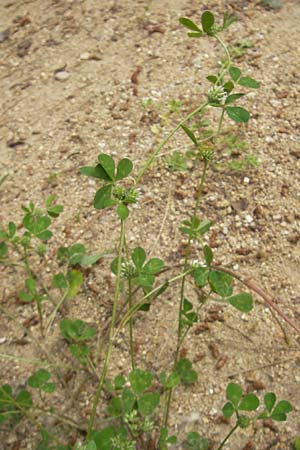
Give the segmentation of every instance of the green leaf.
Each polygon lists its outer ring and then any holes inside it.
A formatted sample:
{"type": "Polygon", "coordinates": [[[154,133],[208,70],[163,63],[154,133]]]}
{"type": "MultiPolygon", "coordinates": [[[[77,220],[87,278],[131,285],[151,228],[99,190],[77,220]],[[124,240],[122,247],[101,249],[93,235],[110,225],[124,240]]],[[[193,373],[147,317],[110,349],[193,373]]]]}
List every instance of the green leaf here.
{"type": "Polygon", "coordinates": [[[181,127],[187,135],[197,147],[198,144],[197,140],[194,134],[189,128],[184,125],[181,125],[181,127]]]}
{"type": "Polygon", "coordinates": [[[126,382],[126,380],[124,376],[122,375],[117,375],[114,379],[114,386],[115,390],[118,390],[122,388],[126,382]]]}
{"type": "Polygon", "coordinates": [[[232,15],[227,11],[225,11],[223,17],[223,24],[222,28],[223,30],[227,29],[230,25],[236,21],[238,19],[233,15],[232,15]]]}
{"type": "Polygon", "coordinates": [[[208,81],[212,83],[213,84],[215,84],[217,82],[218,78],[218,77],[214,75],[210,75],[206,77],[208,81]]]}
{"type": "Polygon", "coordinates": [[[201,234],[202,235],[206,233],[211,227],[213,224],[213,222],[209,220],[205,220],[201,221],[201,222],[199,226],[199,231],[201,234]]]}
{"type": "Polygon", "coordinates": [[[234,102],[246,94],[240,93],[235,93],[237,94],[232,94],[227,97],[225,102],[225,106],[226,105],[230,104],[234,102]]]}
{"type": "Polygon", "coordinates": [[[193,308],[193,304],[186,298],[184,298],[183,305],[183,311],[186,312],[191,311],[193,308]]]}
{"type": "Polygon", "coordinates": [[[0,239],[6,240],[8,237],[7,233],[2,229],[0,229],[0,239]]]}
{"type": "Polygon", "coordinates": [[[238,384],[234,383],[229,383],[227,386],[226,391],[226,395],[227,399],[231,401],[233,405],[237,408],[239,402],[242,396],[242,389],[238,384]]]}
{"type": "Polygon", "coordinates": [[[117,213],[119,217],[122,221],[126,220],[129,214],[129,209],[123,204],[121,204],[117,206],[117,213]]]}
{"type": "Polygon", "coordinates": [[[4,258],[8,252],[8,248],[5,242],[0,242],[0,258],[4,258]]]}
{"type": "Polygon", "coordinates": [[[42,386],[50,379],[51,375],[47,370],[43,369],[39,369],[36,373],[28,378],[28,383],[30,387],[35,388],[39,388],[42,386]]]}
{"type": "Polygon", "coordinates": [[[95,172],[95,167],[91,166],[83,166],[85,167],[81,167],[79,170],[80,173],[87,176],[97,177],[96,173],[95,172]]]}
{"type": "Polygon", "coordinates": [[[264,402],[266,409],[270,414],[276,402],[276,395],[272,392],[268,392],[270,393],[266,393],[264,397],[264,402]]]}
{"type": "Polygon", "coordinates": [[[232,90],[233,90],[234,86],[233,82],[231,81],[226,82],[223,86],[223,88],[228,95],[232,90]]]}
{"type": "Polygon", "coordinates": [[[86,253],[86,249],[84,245],[80,244],[75,244],[69,248],[69,265],[73,265],[80,264],[85,253],[86,253]]]}
{"type": "Polygon", "coordinates": [[[254,411],[258,408],[259,404],[259,400],[257,396],[251,392],[244,397],[238,407],[238,410],[245,411],[254,411]]]}
{"type": "Polygon", "coordinates": [[[146,259],[146,254],[143,248],[139,247],[136,247],[133,251],[131,255],[132,260],[134,264],[139,271],[141,270],[146,259]]]}
{"type": "Polygon", "coordinates": [[[99,161],[101,166],[104,170],[112,182],[115,178],[115,165],[114,161],[109,155],[105,154],[100,154],[98,157],[98,161],[99,161]]]}
{"type": "Polygon", "coordinates": [[[54,194],[51,194],[46,200],[46,205],[47,213],[52,217],[58,217],[59,215],[63,210],[63,206],[61,205],[53,205],[53,203],[56,199],[58,197],[54,194]]]}
{"type": "Polygon", "coordinates": [[[209,444],[208,440],[204,437],[200,436],[198,432],[189,432],[186,439],[187,447],[188,450],[206,450],[209,448],[209,444]]]}
{"type": "Polygon", "coordinates": [[[136,395],[137,394],[141,394],[147,390],[151,385],[153,380],[153,376],[150,372],[144,371],[140,369],[135,369],[129,373],[129,380],[132,388],[136,395]]]}
{"type": "Polygon", "coordinates": [[[117,169],[116,180],[120,180],[123,179],[129,175],[133,168],[133,165],[130,159],[126,158],[120,160],[118,164],[117,169]]]}
{"type": "Polygon", "coordinates": [[[25,292],[27,291],[22,290],[18,292],[20,293],[18,294],[20,299],[24,302],[29,302],[33,301],[34,297],[32,294],[25,292]]]}
{"type": "Polygon", "coordinates": [[[162,269],[164,265],[164,264],[162,260],[158,258],[152,258],[144,265],[143,270],[143,272],[147,274],[155,274],[159,273],[162,269]]]}
{"type": "Polygon", "coordinates": [[[32,233],[32,234],[37,235],[41,233],[48,228],[48,227],[51,223],[51,220],[49,216],[35,216],[30,213],[29,213],[24,216],[23,220],[23,224],[26,229],[32,233]]]}
{"type": "Polygon", "coordinates": [[[116,434],[114,427],[110,426],[105,428],[100,431],[96,431],[92,433],[91,437],[95,442],[97,446],[97,449],[106,450],[112,450],[111,445],[111,440],[116,434]]]}
{"type": "Polygon", "coordinates": [[[202,14],[201,19],[202,27],[204,32],[207,33],[210,31],[214,23],[214,16],[210,11],[206,11],[202,14]]]}
{"type": "Polygon", "coordinates": [[[181,379],[184,384],[192,384],[197,381],[198,376],[196,372],[192,369],[192,365],[191,361],[186,358],[181,358],[177,363],[175,367],[175,370],[179,375],[181,379]]]}
{"type": "Polygon", "coordinates": [[[176,372],[171,372],[167,379],[165,384],[165,388],[170,389],[174,388],[175,387],[180,384],[181,379],[180,375],[176,372]]]}
{"type": "Polygon", "coordinates": [[[113,397],[110,402],[107,409],[108,414],[113,417],[118,417],[122,416],[123,411],[122,400],[118,397],[113,397]]]}
{"type": "Polygon", "coordinates": [[[139,285],[144,287],[147,288],[152,286],[155,280],[154,276],[150,274],[146,274],[142,273],[137,277],[133,278],[132,282],[136,285],[139,285]]]}
{"type": "Polygon", "coordinates": [[[209,273],[209,272],[206,267],[199,267],[193,271],[192,274],[191,274],[195,281],[195,284],[199,287],[204,287],[206,284],[208,279],[209,273]]]}
{"type": "Polygon", "coordinates": [[[160,396],[158,392],[150,392],[142,395],[138,400],[138,409],[144,417],[145,416],[151,416],[158,405],[160,400],[160,396]]]}
{"type": "Polygon", "coordinates": [[[227,402],[223,407],[222,409],[223,415],[225,418],[230,419],[234,413],[235,411],[235,409],[232,403],[231,402],[227,402]]]}
{"type": "Polygon", "coordinates": [[[48,215],[54,218],[58,217],[63,211],[64,209],[62,205],[55,205],[52,207],[47,209],[47,213],[50,214],[48,215]]]}
{"type": "Polygon", "coordinates": [[[227,106],[225,109],[229,117],[236,122],[241,123],[246,123],[249,121],[250,115],[248,111],[243,108],[239,107],[233,107],[227,106]]]}
{"type": "Polygon", "coordinates": [[[293,410],[292,406],[288,401],[282,400],[283,401],[279,401],[275,407],[271,415],[271,419],[275,420],[276,421],[285,421],[287,418],[286,414],[292,411],[293,410]]]}
{"type": "Polygon", "coordinates": [[[84,175],[93,177],[107,181],[111,181],[111,179],[110,177],[103,168],[100,164],[99,164],[94,167],[88,166],[80,168],[80,173],[84,175]]]}
{"type": "Polygon", "coordinates": [[[97,450],[97,446],[95,442],[96,441],[90,441],[86,446],[84,450],[97,450]]]}
{"type": "Polygon", "coordinates": [[[130,413],[132,410],[136,401],[136,397],[132,391],[127,387],[126,386],[123,388],[122,395],[122,401],[123,409],[125,413],[130,413]]]}
{"type": "Polygon", "coordinates": [[[213,260],[213,253],[211,248],[207,245],[205,245],[203,249],[205,260],[208,267],[210,266],[213,260]]]}
{"type": "Polygon", "coordinates": [[[8,235],[11,240],[14,236],[16,232],[17,227],[16,227],[15,223],[11,222],[9,222],[8,227],[8,235]]]}
{"type": "Polygon", "coordinates": [[[42,232],[37,234],[36,235],[37,238],[43,241],[46,241],[50,239],[53,235],[53,234],[50,230],[46,230],[42,232]]]}
{"type": "Polygon", "coordinates": [[[89,349],[88,349],[87,345],[81,345],[73,344],[71,345],[70,346],[70,350],[72,354],[81,364],[86,365],[87,363],[87,357],[89,353],[89,349]]]}
{"type": "Polygon", "coordinates": [[[179,20],[180,23],[185,27],[191,30],[202,34],[202,33],[200,29],[194,22],[187,18],[183,17],[182,16],[179,20]]]}
{"type": "Polygon", "coordinates": [[[293,445],[294,445],[294,450],[300,450],[300,436],[296,437],[296,438],[293,445]]]}
{"type": "Polygon", "coordinates": [[[248,293],[241,293],[230,297],[226,299],[230,304],[240,311],[246,313],[252,310],[253,306],[253,301],[252,296],[248,293]]]}
{"type": "Polygon", "coordinates": [[[16,401],[20,408],[25,409],[29,409],[32,405],[32,399],[30,393],[26,390],[21,390],[18,394],[16,398],[16,401]]]}
{"type": "Polygon", "coordinates": [[[235,82],[240,78],[241,74],[241,72],[239,68],[232,66],[229,69],[229,73],[233,81],[235,82]]]}
{"type": "Polygon", "coordinates": [[[241,77],[238,82],[239,85],[250,88],[254,88],[255,89],[260,87],[260,83],[254,79],[250,77],[241,77]]]}
{"type": "Polygon", "coordinates": [[[81,320],[63,319],[60,323],[60,327],[61,335],[69,342],[78,342],[80,343],[89,340],[93,339],[97,332],[95,328],[89,326],[81,320]]]}
{"type": "Polygon", "coordinates": [[[40,389],[44,391],[45,392],[50,393],[54,392],[55,388],[55,384],[53,383],[48,383],[49,378],[50,379],[51,375],[47,370],[43,369],[39,369],[35,374],[28,378],[28,383],[30,387],[40,389]]]}
{"type": "Polygon", "coordinates": [[[67,277],[69,284],[69,289],[68,296],[71,298],[75,297],[79,289],[83,282],[83,274],[79,271],[74,269],[69,272],[68,271],[67,277]]]}
{"type": "Polygon", "coordinates": [[[95,254],[87,255],[83,255],[83,257],[80,263],[80,265],[84,267],[93,265],[101,259],[104,255],[104,253],[93,253],[95,254]]]}
{"type": "Polygon", "coordinates": [[[36,283],[34,279],[32,278],[28,278],[27,280],[26,278],[25,284],[27,289],[31,294],[35,295],[36,293],[36,283]]]}
{"type": "Polygon", "coordinates": [[[233,289],[232,284],[232,278],[229,274],[222,272],[217,271],[213,271],[209,273],[209,281],[211,288],[214,292],[222,297],[227,297],[232,294],[233,289]]]}
{"type": "Polygon", "coordinates": [[[95,209],[103,209],[107,207],[112,205],[114,203],[111,198],[112,189],[112,185],[105,185],[97,191],[94,200],[94,205],[95,209]]]}

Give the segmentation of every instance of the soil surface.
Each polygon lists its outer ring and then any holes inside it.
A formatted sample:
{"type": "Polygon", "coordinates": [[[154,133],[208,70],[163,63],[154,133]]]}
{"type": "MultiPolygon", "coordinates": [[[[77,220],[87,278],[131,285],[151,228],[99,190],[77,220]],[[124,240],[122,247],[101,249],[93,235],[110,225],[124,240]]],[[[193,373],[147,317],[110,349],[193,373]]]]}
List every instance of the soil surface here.
{"type": "MultiPolygon", "coordinates": [[[[230,10],[239,19],[222,37],[231,45],[236,64],[248,75],[261,81],[260,90],[254,90],[239,103],[253,113],[248,125],[237,125],[226,119],[214,162],[209,169],[200,210],[201,217],[215,222],[207,238],[214,251],[216,263],[240,273],[268,292],[277,306],[299,327],[300,195],[300,87],[300,50],[299,43],[300,5],[298,0],[284,0],[281,9],[266,8],[257,1],[135,0],[34,0],[2,0],[0,7],[0,65],[1,87],[0,150],[1,176],[8,175],[1,187],[0,222],[5,228],[10,220],[21,226],[23,206],[31,201],[42,207],[50,194],[55,194],[65,210],[50,228],[55,232],[44,260],[34,259],[34,266],[45,284],[51,284],[51,273],[56,270],[55,256],[58,248],[80,242],[91,252],[99,251],[107,254],[90,270],[85,271],[85,283],[76,298],[69,301],[65,314],[73,318],[80,318],[97,327],[101,343],[105,341],[105,332],[111,312],[115,279],[108,268],[117,251],[119,226],[115,210],[93,210],[93,199],[97,186],[94,181],[79,174],[79,167],[95,164],[99,153],[105,152],[117,159],[127,156],[134,162],[135,175],[149,154],[183,117],[202,103],[209,85],[206,76],[215,72],[224,55],[213,39],[189,40],[177,18],[186,16],[199,23],[201,12],[209,7],[220,21],[224,10],[230,10]]],[[[242,314],[225,304],[209,303],[204,309],[202,326],[196,326],[186,339],[182,354],[192,360],[199,379],[192,387],[179,387],[175,390],[170,419],[171,430],[182,439],[188,430],[207,435],[214,450],[231,428],[220,419],[228,381],[239,382],[245,391],[255,391],[261,398],[267,390],[292,403],[294,410],[285,423],[253,423],[250,428],[238,431],[224,448],[232,450],[245,449],[292,449],[294,440],[300,433],[300,362],[298,333],[277,316],[291,339],[288,346],[281,328],[262,298],[256,295],[252,313],[242,314]]],[[[73,359],[59,332],[60,312],[46,339],[41,338],[34,304],[20,304],[18,293],[24,286],[24,271],[2,266],[1,283],[1,328],[0,332],[1,384],[8,383],[17,391],[43,362],[51,361],[64,376],[66,390],[59,386],[55,394],[45,394],[42,403],[53,406],[83,426],[89,415],[97,381],[73,359]],[[75,406],[71,396],[77,391],[75,406]]],[[[140,200],[126,222],[128,246],[132,249],[140,244],[150,255],[162,258],[170,271],[159,276],[161,281],[171,274],[176,275],[183,261],[184,237],[179,230],[180,223],[192,214],[201,168],[189,158],[186,171],[170,171],[170,156],[174,150],[184,152],[191,147],[183,132],[178,132],[142,179],[140,186],[140,200]]],[[[174,356],[179,285],[167,290],[146,313],[138,313],[135,322],[137,365],[156,374],[169,369],[174,356]]],[[[2,424],[0,449],[8,450],[36,449],[39,431],[24,419],[12,429],[2,424]]],[[[119,373],[127,374],[129,369],[128,330],[121,330],[114,347],[109,377],[119,373]]],[[[78,431],[58,427],[55,418],[42,416],[38,418],[46,428],[64,436],[64,443],[82,439],[78,431]]],[[[103,416],[107,404],[103,395],[95,424],[98,429],[106,425],[103,416]]],[[[44,302],[45,317],[49,317],[53,308],[49,302],[44,302]]],[[[202,259],[196,243],[193,247],[193,259],[202,259]]],[[[191,300],[197,304],[197,298],[192,287],[188,286],[191,300]]],[[[198,132],[205,132],[204,122],[198,132]]],[[[100,373],[101,360],[96,369],[100,373]]]]}

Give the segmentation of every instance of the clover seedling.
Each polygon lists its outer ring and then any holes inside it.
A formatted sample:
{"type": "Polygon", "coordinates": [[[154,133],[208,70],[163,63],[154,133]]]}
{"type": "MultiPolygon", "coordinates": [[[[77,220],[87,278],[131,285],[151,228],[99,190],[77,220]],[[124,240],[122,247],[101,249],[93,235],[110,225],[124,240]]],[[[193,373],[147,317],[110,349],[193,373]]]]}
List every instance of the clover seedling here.
{"type": "Polygon", "coordinates": [[[258,410],[260,403],[259,399],[255,394],[251,393],[244,395],[243,394],[241,386],[235,383],[229,383],[226,390],[226,395],[228,402],[222,407],[223,414],[226,419],[230,419],[235,413],[236,417],[236,423],[224,440],[218,450],[222,448],[225,443],[237,428],[248,428],[252,420],[264,419],[268,418],[277,421],[283,421],[287,420],[287,414],[292,411],[293,408],[289,402],[284,400],[280,401],[276,404],[276,395],[271,392],[265,394],[264,399],[265,411],[252,418],[240,412],[253,412],[258,410]]]}
{"type": "Polygon", "coordinates": [[[88,364],[89,360],[89,350],[88,346],[85,342],[91,340],[95,337],[96,333],[96,329],[89,326],[81,320],[63,319],[60,323],[60,327],[61,335],[66,339],[70,346],[70,350],[72,354],[80,363],[84,365],[88,364]]]}
{"type": "Polygon", "coordinates": [[[99,154],[98,159],[99,163],[94,167],[87,166],[80,169],[80,172],[85,175],[94,177],[103,181],[103,185],[97,192],[94,199],[94,207],[97,209],[102,209],[116,205],[117,207],[117,213],[120,219],[124,220],[128,217],[129,211],[127,205],[137,202],[138,194],[135,188],[125,186],[119,182],[128,177],[134,167],[132,163],[128,158],[120,159],[116,169],[114,160],[108,154],[99,154]]]}

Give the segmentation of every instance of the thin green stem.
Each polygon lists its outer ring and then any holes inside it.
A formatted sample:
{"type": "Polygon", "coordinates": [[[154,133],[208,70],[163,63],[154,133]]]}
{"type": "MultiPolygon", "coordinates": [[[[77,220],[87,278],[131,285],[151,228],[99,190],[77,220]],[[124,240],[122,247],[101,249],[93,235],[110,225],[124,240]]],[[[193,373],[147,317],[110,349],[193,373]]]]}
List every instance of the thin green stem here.
{"type": "Polygon", "coordinates": [[[102,389],[106,376],[110,360],[114,339],[114,329],[116,320],[117,312],[118,302],[120,291],[121,267],[121,261],[125,238],[125,225],[122,219],[118,253],[118,265],[116,283],[114,295],[114,299],[109,335],[109,340],[105,358],[104,364],[98,384],[93,404],[91,415],[89,421],[87,435],[87,440],[89,440],[94,423],[95,419],[97,406],[99,401],[102,389]]]}
{"type": "MultiPolygon", "coordinates": [[[[135,367],[135,359],[133,329],[133,318],[131,317],[129,321],[129,333],[130,353],[131,366],[133,370],[135,367]]],[[[128,309],[130,310],[132,307],[133,292],[132,287],[132,282],[131,278],[128,278],[128,297],[126,303],[128,303],[128,309]]],[[[128,263],[130,258],[128,245],[127,244],[126,237],[125,235],[124,244],[125,249],[126,253],[126,256],[128,263]]]]}
{"type": "MultiPolygon", "coordinates": [[[[184,298],[186,276],[185,274],[182,278],[180,293],[180,300],[178,316],[177,344],[174,359],[174,368],[178,360],[181,345],[186,334],[182,335],[182,314],[184,298]]],[[[204,159],[204,165],[201,178],[198,187],[197,196],[195,204],[192,219],[192,223],[197,215],[198,210],[205,181],[207,170],[208,165],[208,161],[204,159]]],[[[164,416],[164,426],[167,427],[170,409],[172,395],[173,389],[171,388],[167,394],[165,411],[164,416]]],[[[190,254],[191,248],[191,234],[189,236],[185,253],[184,265],[183,272],[187,273],[190,254]]]]}
{"type": "MultiPolygon", "coordinates": [[[[130,345],[130,352],[131,364],[133,370],[135,367],[135,355],[134,346],[133,327],[133,319],[134,318],[130,317],[129,324],[130,345]]],[[[128,287],[129,291],[128,296],[128,305],[129,311],[132,307],[132,283],[130,278],[128,281],[128,287]]]]}
{"type": "Polygon", "coordinates": [[[50,318],[46,327],[46,333],[48,333],[49,332],[52,325],[59,310],[65,301],[68,295],[69,291],[69,289],[66,289],[60,300],[56,305],[54,310],[50,318]]]}
{"type": "Polygon", "coordinates": [[[208,102],[205,102],[190,113],[180,121],[180,122],[167,136],[152,153],[147,160],[145,164],[140,170],[137,176],[136,180],[136,184],[138,184],[141,179],[146,171],[147,171],[153,162],[156,156],[171,138],[180,128],[183,124],[202,111],[207,105],[208,107],[208,102]]]}
{"type": "Polygon", "coordinates": [[[41,336],[44,337],[44,334],[43,319],[41,304],[41,301],[37,300],[35,300],[37,308],[39,319],[40,324],[40,328],[41,336]]]}
{"type": "MultiPolygon", "coordinates": [[[[205,181],[207,170],[208,165],[208,161],[205,159],[201,178],[198,187],[196,200],[192,217],[192,222],[194,221],[197,215],[198,210],[205,181]]],[[[179,342],[181,338],[182,324],[182,309],[184,298],[184,294],[186,277],[185,275],[182,279],[180,295],[180,302],[178,322],[178,328],[177,337],[179,342]]],[[[184,266],[183,271],[185,272],[187,271],[191,248],[191,241],[192,239],[190,234],[189,236],[185,254],[184,266]]],[[[176,355],[178,352],[176,350],[176,355]]]]}
{"type": "Polygon", "coordinates": [[[236,430],[239,426],[237,422],[236,424],[227,435],[220,445],[217,450],[221,450],[224,446],[225,444],[232,435],[236,430]]]}
{"type": "Polygon", "coordinates": [[[150,300],[151,302],[151,297],[154,295],[166,286],[166,284],[169,285],[175,282],[190,273],[193,269],[192,269],[187,270],[187,271],[175,276],[167,281],[168,282],[163,283],[150,291],[137,303],[136,303],[128,310],[124,316],[115,332],[114,337],[114,339],[123,327],[128,323],[130,319],[145,303],[149,303],[150,300]]]}
{"type": "Polygon", "coordinates": [[[225,106],[224,108],[223,106],[221,115],[219,119],[217,132],[215,136],[215,138],[218,138],[221,132],[222,125],[224,117],[225,110],[225,106]]]}
{"type": "MultiPolygon", "coordinates": [[[[222,39],[218,34],[215,34],[214,37],[220,44],[224,50],[226,54],[227,59],[228,67],[230,66],[232,62],[231,61],[231,57],[228,49],[226,45],[222,39]]],[[[227,71],[227,68],[226,69],[227,71]]]]}

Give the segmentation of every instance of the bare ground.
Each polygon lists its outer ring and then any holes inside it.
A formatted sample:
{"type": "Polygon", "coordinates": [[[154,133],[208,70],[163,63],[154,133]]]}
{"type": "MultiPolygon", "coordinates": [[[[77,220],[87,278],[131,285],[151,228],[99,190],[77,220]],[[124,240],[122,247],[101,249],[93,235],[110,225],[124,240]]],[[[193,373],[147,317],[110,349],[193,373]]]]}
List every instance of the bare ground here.
{"type": "MultiPolygon", "coordinates": [[[[295,0],[286,0],[281,10],[267,10],[255,1],[221,1],[199,2],[191,0],[132,1],[58,0],[24,1],[2,0],[0,7],[0,65],[1,87],[0,146],[1,175],[9,175],[2,187],[0,219],[4,225],[10,220],[21,223],[21,205],[33,201],[41,206],[48,195],[55,193],[66,210],[54,224],[55,233],[45,264],[39,269],[44,280],[48,278],[58,246],[82,242],[92,251],[102,251],[116,254],[118,223],[113,212],[95,212],[92,206],[96,185],[77,173],[80,166],[93,164],[101,150],[117,158],[129,156],[138,168],[149,152],[182,116],[202,102],[207,83],[205,77],[215,69],[222,54],[208,39],[190,41],[177,20],[182,14],[197,21],[202,10],[209,8],[219,16],[225,8],[235,13],[239,20],[223,38],[231,43],[247,42],[251,48],[235,61],[243,70],[261,81],[261,87],[242,102],[253,113],[249,125],[240,127],[226,122],[227,134],[237,133],[240,141],[248,142],[247,154],[255,155],[260,165],[240,171],[230,169],[225,143],[220,146],[217,162],[209,172],[201,214],[215,222],[210,239],[218,262],[253,279],[276,299],[276,303],[294,322],[299,324],[299,261],[300,257],[299,198],[300,193],[299,90],[300,56],[299,45],[300,3],[295,0]],[[167,104],[174,99],[181,101],[180,111],[170,114],[167,104]],[[153,99],[153,105],[147,109],[142,103],[147,98],[153,99]]],[[[295,409],[288,422],[272,427],[253,426],[251,430],[239,431],[228,445],[228,449],[292,449],[295,437],[300,433],[299,336],[285,324],[292,343],[287,347],[281,329],[262,300],[256,297],[255,310],[246,316],[225,307],[203,333],[192,332],[185,346],[186,355],[193,361],[200,380],[191,388],[177,388],[174,399],[170,425],[182,435],[187,429],[206,433],[214,444],[229,431],[228,425],[218,421],[227,383],[231,380],[241,383],[245,390],[266,388],[292,403],[295,409]]],[[[141,245],[154,256],[162,257],[169,267],[182,263],[182,236],[178,230],[181,220],[191,214],[199,169],[189,163],[187,171],[179,174],[165,170],[163,160],[159,159],[142,180],[140,202],[126,225],[130,247],[141,245]]],[[[139,366],[158,372],[170,366],[174,349],[178,291],[173,289],[151,309],[151,314],[139,316],[136,320],[137,357],[139,366]]],[[[40,333],[37,325],[30,326],[33,339],[1,315],[1,381],[19,388],[36,367],[19,359],[44,360],[46,354],[34,344],[40,333]]],[[[88,274],[83,290],[69,306],[69,315],[96,325],[101,332],[110,314],[113,284],[107,257],[88,274]]],[[[23,323],[36,315],[33,305],[19,305],[17,292],[23,287],[22,274],[2,269],[1,305],[23,323]]],[[[73,412],[70,398],[60,390],[54,396],[54,404],[83,424],[90,411],[88,403],[94,392],[94,380],[87,378],[73,412]]],[[[4,431],[1,445],[4,450],[35,449],[37,432],[23,422],[10,432],[4,431]]],[[[43,345],[55,361],[71,366],[68,350],[58,335],[59,316],[52,332],[43,345]]],[[[123,331],[114,350],[111,374],[128,371],[128,354],[123,331]]],[[[173,140],[168,149],[187,148],[186,138],[181,132],[173,140]]],[[[80,373],[69,381],[69,391],[77,390],[86,374],[80,373]]],[[[101,410],[106,409],[104,402],[100,405],[97,426],[102,425],[101,410]]],[[[44,420],[44,426],[55,426],[49,418],[44,420]]],[[[205,318],[213,313],[208,307],[205,318]]],[[[240,149],[233,148],[238,159],[240,149]]]]}

